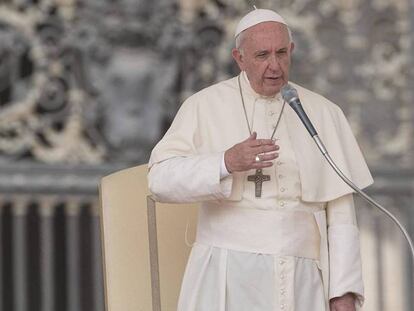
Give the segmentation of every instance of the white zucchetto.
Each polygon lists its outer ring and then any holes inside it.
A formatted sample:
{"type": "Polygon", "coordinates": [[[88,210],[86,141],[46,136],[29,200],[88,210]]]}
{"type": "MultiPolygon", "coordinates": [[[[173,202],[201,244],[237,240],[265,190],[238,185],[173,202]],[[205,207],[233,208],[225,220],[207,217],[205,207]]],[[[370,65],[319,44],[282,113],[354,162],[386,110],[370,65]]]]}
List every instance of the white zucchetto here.
{"type": "Polygon", "coordinates": [[[267,22],[277,22],[288,26],[282,16],[271,10],[265,9],[255,9],[244,16],[240,21],[237,26],[235,33],[235,38],[242,32],[247,29],[260,23],[267,22]]]}

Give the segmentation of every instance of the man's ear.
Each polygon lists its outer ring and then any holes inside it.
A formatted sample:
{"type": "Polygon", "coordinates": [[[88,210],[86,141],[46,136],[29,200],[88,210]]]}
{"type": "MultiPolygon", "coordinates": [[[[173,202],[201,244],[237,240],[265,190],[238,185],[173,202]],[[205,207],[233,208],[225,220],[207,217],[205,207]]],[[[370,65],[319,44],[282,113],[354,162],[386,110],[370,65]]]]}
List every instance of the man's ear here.
{"type": "Polygon", "coordinates": [[[290,53],[292,53],[295,47],[295,46],[294,42],[291,42],[290,47],[290,53]]]}
{"type": "Polygon", "coordinates": [[[237,63],[241,71],[245,70],[244,69],[243,55],[242,54],[239,49],[233,48],[232,51],[232,56],[233,58],[237,63]]]}

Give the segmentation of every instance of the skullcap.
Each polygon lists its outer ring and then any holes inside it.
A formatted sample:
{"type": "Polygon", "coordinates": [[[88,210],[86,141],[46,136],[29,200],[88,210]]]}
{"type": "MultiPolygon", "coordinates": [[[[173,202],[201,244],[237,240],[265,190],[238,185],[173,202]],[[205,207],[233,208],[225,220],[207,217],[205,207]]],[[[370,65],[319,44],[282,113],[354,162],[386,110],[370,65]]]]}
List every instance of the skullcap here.
{"type": "Polygon", "coordinates": [[[247,29],[260,23],[267,22],[277,22],[283,24],[287,26],[287,24],[282,16],[271,10],[265,9],[255,9],[244,16],[240,21],[237,26],[235,33],[235,38],[242,32],[247,29]]]}

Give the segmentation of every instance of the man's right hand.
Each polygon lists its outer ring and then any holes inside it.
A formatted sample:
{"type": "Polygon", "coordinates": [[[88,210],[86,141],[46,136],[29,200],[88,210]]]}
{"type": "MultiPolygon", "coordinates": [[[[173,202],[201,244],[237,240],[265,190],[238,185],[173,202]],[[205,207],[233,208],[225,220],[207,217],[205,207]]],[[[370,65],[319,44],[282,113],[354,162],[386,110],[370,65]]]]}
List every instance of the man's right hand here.
{"type": "Polygon", "coordinates": [[[242,142],[235,145],[226,151],[224,155],[225,164],[227,169],[230,173],[241,171],[246,171],[252,169],[260,169],[274,165],[271,161],[277,158],[278,156],[277,150],[279,150],[279,146],[271,139],[257,139],[257,133],[253,132],[249,138],[242,142]],[[259,156],[260,161],[256,162],[256,156],[259,156]]]}

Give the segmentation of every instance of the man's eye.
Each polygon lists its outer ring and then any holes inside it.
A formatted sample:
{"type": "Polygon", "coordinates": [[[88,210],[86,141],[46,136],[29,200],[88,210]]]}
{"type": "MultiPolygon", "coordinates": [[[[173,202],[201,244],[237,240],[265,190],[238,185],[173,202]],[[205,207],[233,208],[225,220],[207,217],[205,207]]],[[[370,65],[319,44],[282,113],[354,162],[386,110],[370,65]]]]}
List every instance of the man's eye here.
{"type": "Polygon", "coordinates": [[[259,54],[258,53],[257,58],[262,59],[266,57],[268,55],[264,53],[261,54],[259,54]]]}

